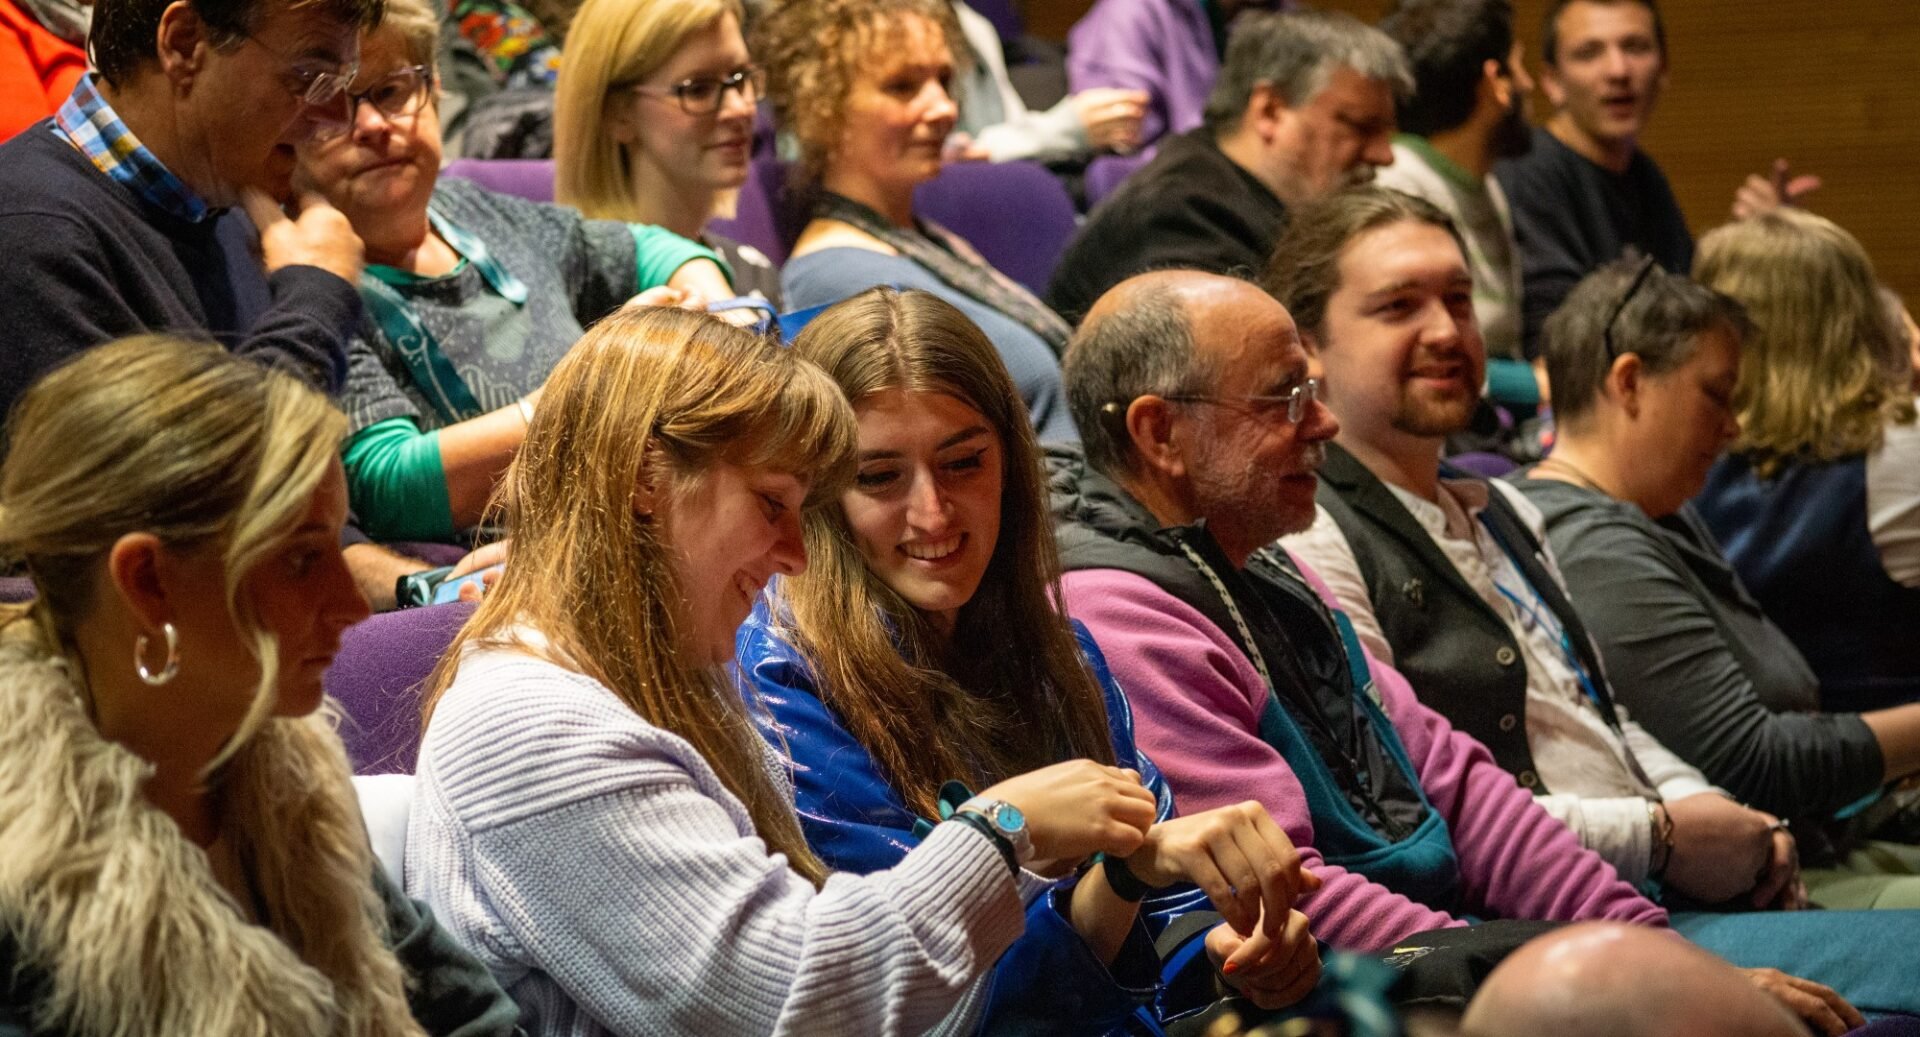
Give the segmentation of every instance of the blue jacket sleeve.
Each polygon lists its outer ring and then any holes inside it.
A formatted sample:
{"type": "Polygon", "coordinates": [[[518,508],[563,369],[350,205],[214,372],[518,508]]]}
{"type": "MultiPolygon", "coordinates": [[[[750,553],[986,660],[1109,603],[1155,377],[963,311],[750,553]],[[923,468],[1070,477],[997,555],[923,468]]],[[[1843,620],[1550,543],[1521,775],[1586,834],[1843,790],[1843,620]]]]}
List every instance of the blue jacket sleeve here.
{"type": "MultiPolygon", "coordinates": [[[[780,634],[763,597],[736,637],[739,678],[760,731],[788,759],[794,781],[797,811],[810,846],[831,869],[866,873],[892,867],[920,840],[912,833],[917,818],[885,780],[872,756],[851,735],[821,698],[806,661],[780,634]]],[[[1142,926],[1137,928],[1111,970],[1094,956],[1065,915],[1068,887],[1062,884],[1028,905],[1025,934],[997,962],[980,1033],[1124,1033],[1138,1006],[1155,994],[1158,959],[1142,926]]]]}

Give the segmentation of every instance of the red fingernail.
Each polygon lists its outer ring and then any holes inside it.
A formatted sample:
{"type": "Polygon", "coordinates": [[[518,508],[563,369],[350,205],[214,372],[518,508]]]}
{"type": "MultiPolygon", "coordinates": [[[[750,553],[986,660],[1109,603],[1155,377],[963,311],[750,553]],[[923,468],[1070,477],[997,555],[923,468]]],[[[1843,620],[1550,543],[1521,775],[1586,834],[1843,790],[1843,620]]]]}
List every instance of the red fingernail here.
{"type": "Polygon", "coordinates": [[[1223,975],[1231,976],[1241,968],[1239,962],[1229,961],[1223,964],[1222,969],[1223,975]]]}

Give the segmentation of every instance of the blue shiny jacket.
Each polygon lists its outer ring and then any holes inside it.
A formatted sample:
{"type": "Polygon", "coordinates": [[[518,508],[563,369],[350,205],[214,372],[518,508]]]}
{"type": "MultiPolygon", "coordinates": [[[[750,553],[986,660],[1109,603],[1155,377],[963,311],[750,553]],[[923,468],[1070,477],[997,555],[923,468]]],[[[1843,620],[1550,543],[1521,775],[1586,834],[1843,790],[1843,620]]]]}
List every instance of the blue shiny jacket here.
{"type": "MultiPolygon", "coordinates": [[[[1203,892],[1185,884],[1149,898],[1132,933],[1111,968],[1097,960],[1066,918],[1069,879],[1028,904],[1025,933],[997,962],[980,1033],[1115,1034],[1160,1032],[1157,1022],[1203,1007],[1212,990],[1211,971],[1200,940],[1215,917],[1203,892]]],[[[761,732],[790,758],[797,808],[810,847],[833,869],[865,874],[894,866],[920,840],[913,833],[919,818],[888,783],[873,758],[822,700],[809,666],[779,630],[764,596],[736,637],[739,674],[761,732]]],[[[1155,765],[1135,747],[1130,706],[1087,629],[1074,621],[1075,636],[1104,694],[1117,765],[1137,770],[1156,797],[1161,821],[1174,816],[1173,796],[1155,765]]]]}

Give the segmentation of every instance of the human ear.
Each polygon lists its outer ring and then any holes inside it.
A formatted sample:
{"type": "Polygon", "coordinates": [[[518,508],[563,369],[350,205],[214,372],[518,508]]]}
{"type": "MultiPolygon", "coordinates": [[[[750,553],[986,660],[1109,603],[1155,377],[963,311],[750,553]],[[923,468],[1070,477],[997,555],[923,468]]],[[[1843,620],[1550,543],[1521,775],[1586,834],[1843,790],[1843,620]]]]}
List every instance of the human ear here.
{"type": "Polygon", "coordinates": [[[1243,115],[1243,124],[1252,130],[1259,139],[1266,143],[1272,143],[1292,113],[1285,100],[1271,82],[1262,81],[1255,84],[1249,96],[1247,107],[1243,115]]]}
{"type": "Polygon", "coordinates": [[[1552,64],[1543,65],[1539,78],[1539,84],[1551,105],[1556,109],[1564,107],[1567,97],[1564,85],[1560,80],[1557,71],[1552,64]]]}
{"type": "Polygon", "coordinates": [[[1489,95],[1496,110],[1504,111],[1511,107],[1515,86],[1514,80],[1500,60],[1488,59],[1483,64],[1483,76],[1477,88],[1482,100],[1482,106],[1489,95]]]}
{"type": "Polygon", "coordinates": [[[616,143],[625,147],[636,146],[639,141],[639,128],[636,116],[637,104],[633,103],[631,92],[620,90],[609,94],[603,102],[603,130],[616,143]]]}
{"type": "Polygon", "coordinates": [[[107,577],[110,587],[125,604],[141,626],[156,630],[173,616],[169,583],[174,568],[163,544],[154,534],[141,532],[123,535],[109,549],[107,559],[107,577]]]}
{"type": "Polygon", "coordinates": [[[163,74],[178,86],[187,86],[201,69],[210,48],[206,25],[187,0],[174,0],[162,13],[156,32],[156,54],[163,74]]]}
{"type": "Polygon", "coordinates": [[[1616,358],[1609,369],[1606,381],[1606,389],[1618,402],[1628,417],[1638,417],[1641,404],[1638,393],[1644,383],[1645,370],[1639,355],[1635,353],[1626,353],[1616,358]]]}
{"type": "Polygon", "coordinates": [[[1172,410],[1165,399],[1153,395],[1142,395],[1127,405],[1125,420],[1128,437],[1136,453],[1147,467],[1177,479],[1185,475],[1184,455],[1175,433],[1172,410]]]}

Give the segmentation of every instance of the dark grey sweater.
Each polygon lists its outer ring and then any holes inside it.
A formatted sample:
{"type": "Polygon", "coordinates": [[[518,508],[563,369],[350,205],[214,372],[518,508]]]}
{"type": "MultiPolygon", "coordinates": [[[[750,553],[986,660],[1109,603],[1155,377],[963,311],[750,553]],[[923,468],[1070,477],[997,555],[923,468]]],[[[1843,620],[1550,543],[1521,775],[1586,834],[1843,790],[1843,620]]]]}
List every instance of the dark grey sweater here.
{"type": "Polygon", "coordinates": [[[1600,647],[1615,694],[1644,728],[1719,785],[1760,809],[1795,818],[1822,818],[1875,789],[1882,779],[1884,760],[1876,739],[1857,714],[1817,714],[1818,682],[1802,656],[1749,596],[1710,535],[1689,508],[1656,522],[1632,505],[1579,486],[1552,480],[1522,479],[1514,483],[1543,513],[1550,542],[1577,612],[1600,647]]]}

